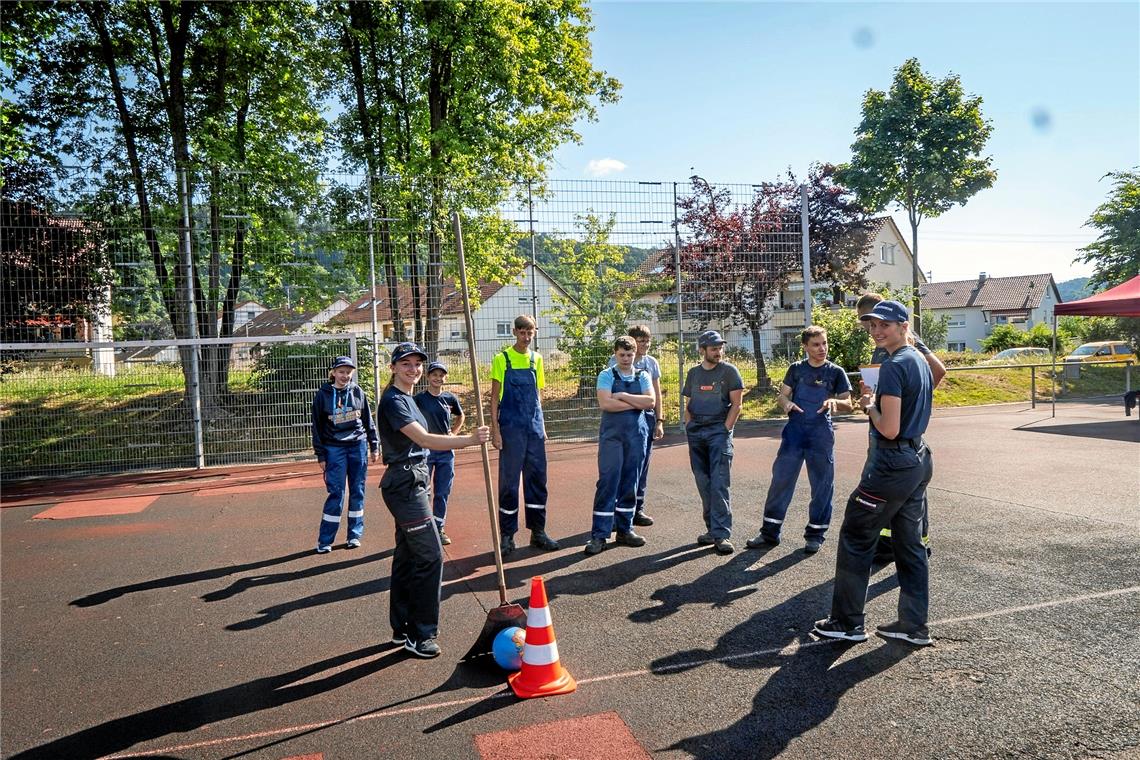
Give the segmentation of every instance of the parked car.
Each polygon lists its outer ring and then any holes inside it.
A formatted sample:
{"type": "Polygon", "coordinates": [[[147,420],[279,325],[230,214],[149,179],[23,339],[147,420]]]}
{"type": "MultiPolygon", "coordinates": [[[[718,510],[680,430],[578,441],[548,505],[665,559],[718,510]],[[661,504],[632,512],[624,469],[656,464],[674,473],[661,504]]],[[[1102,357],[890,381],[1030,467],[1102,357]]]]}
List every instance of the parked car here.
{"type": "Polygon", "coordinates": [[[1049,362],[1051,354],[1049,349],[1038,347],[1016,347],[1003,350],[981,363],[984,364],[1007,364],[1024,363],[1028,364],[1049,362]]]}
{"type": "Polygon", "coordinates": [[[1091,362],[1110,361],[1119,362],[1128,361],[1137,362],[1137,356],[1128,342],[1122,341],[1101,341],[1083,344],[1064,358],[1064,362],[1091,362]]]}

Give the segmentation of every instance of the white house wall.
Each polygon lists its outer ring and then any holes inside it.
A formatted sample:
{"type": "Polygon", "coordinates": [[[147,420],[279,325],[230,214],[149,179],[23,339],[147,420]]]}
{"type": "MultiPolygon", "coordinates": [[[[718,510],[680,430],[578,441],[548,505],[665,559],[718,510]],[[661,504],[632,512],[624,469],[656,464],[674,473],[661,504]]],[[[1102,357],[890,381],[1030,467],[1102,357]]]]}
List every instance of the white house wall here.
{"type": "MultiPolygon", "coordinates": [[[[888,284],[892,288],[908,287],[912,286],[912,262],[906,245],[897,232],[897,228],[892,223],[883,223],[870,248],[873,264],[866,274],[868,282],[888,284]],[[881,262],[881,253],[884,245],[893,246],[894,264],[886,264],[881,262]]],[[[920,282],[925,282],[925,278],[920,275],[920,282]]]]}

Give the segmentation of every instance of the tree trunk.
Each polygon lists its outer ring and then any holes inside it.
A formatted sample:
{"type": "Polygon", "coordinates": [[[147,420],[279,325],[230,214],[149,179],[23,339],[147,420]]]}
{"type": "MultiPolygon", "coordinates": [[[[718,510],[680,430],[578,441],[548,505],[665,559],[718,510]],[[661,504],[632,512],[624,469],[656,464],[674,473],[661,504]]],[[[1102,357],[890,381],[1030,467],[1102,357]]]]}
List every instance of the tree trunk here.
{"type": "Polygon", "coordinates": [[[439,343],[439,329],[440,307],[442,300],[442,243],[435,220],[437,215],[433,214],[433,219],[429,232],[427,284],[427,294],[428,306],[424,337],[424,347],[430,357],[437,355],[439,343]]]}
{"type": "Polygon", "coordinates": [[[912,289],[913,287],[911,318],[911,327],[917,333],[921,335],[921,307],[919,291],[920,283],[920,271],[918,261],[918,244],[917,231],[919,222],[912,213],[910,221],[912,232],[912,289]]]}
{"type": "Polygon", "coordinates": [[[753,344],[753,351],[756,362],[757,372],[757,390],[765,393],[772,390],[772,384],[767,372],[766,364],[762,348],[760,324],[750,321],[749,326],[753,344]]]}

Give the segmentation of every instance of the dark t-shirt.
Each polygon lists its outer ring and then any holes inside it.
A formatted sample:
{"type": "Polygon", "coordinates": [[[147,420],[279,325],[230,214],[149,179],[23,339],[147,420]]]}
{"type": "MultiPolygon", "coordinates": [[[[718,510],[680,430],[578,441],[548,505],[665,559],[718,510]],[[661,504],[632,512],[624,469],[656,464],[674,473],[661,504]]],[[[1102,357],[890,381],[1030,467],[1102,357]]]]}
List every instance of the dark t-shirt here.
{"type": "MultiPolygon", "coordinates": [[[[889,354],[886,349],[876,346],[873,351],[870,362],[872,364],[881,364],[887,360],[889,354]]],[[[914,346],[924,357],[932,352],[921,340],[916,337],[914,346]]]]}
{"type": "Polygon", "coordinates": [[[814,383],[828,389],[830,397],[837,396],[852,390],[850,382],[844,370],[837,364],[827,360],[821,367],[813,367],[806,358],[793,363],[789,366],[782,383],[793,389],[793,402],[795,398],[794,391],[799,380],[805,375],[814,383]]]}
{"type": "MultiPolygon", "coordinates": [[[[827,360],[821,367],[813,367],[807,358],[790,364],[783,380],[783,384],[793,389],[791,400],[803,408],[805,413],[817,411],[801,404],[796,392],[798,382],[803,379],[818,388],[826,390],[826,398],[832,398],[850,392],[852,388],[849,380],[844,370],[839,365],[827,360]]],[[[829,412],[825,417],[830,417],[829,412]]]]}
{"type": "Polygon", "coordinates": [[[402,391],[392,383],[382,393],[377,416],[377,426],[380,437],[384,465],[413,461],[422,461],[427,455],[427,450],[416,444],[401,432],[402,428],[416,421],[427,431],[428,423],[417,405],[413,396],[402,391]]]}
{"type": "MultiPolygon", "coordinates": [[[[901,399],[900,426],[898,439],[916,439],[921,437],[927,428],[932,409],[932,376],[929,366],[919,351],[908,345],[897,350],[880,367],[875,403],[881,410],[880,400],[883,395],[896,396],[901,399]]],[[[872,424],[869,435],[880,439],[884,438],[872,424]]]]}
{"type": "Polygon", "coordinates": [[[452,417],[462,416],[463,412],[460,404],[456,396],[450,392],[444,391],[437,396],[426,390],[414,396],[414,400],[428,422],[427,429],[429,433],[447,435],[451,433],[452,417]]]}
{"type": "Polygon", "coordinates": [[[689,398],[688,408],[691,418],[691,425],[711,424],[725,421],[731,404],[730,395],[732,391],[743,389],[743,380],[735,365],[722,361],[709,371],[699,364],[688,371],[682,393],[689,398]]]}

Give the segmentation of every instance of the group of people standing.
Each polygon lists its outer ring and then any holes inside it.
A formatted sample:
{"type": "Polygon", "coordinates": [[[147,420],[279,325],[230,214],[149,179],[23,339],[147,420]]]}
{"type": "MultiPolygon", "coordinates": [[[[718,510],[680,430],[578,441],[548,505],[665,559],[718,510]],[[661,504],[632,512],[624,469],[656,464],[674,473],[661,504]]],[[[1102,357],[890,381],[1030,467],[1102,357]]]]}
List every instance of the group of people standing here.
{"type": "MultiPolygon", "coordinates": [[[[313,402],[313,443],[328,490],[316,552],[330,552],[348,481],[348,548],[359,547],[363,530],[364,481],[369,453],[374,463],[380,448],[386,468],[380,487],[397,527],[391,584],[392,641],[421,657],[436,657],[443,546],[452,542],[444,529],[447,501],[454,475],[454,450],[490,441],[499,452],[498,517],[502,555],[514,552],[521,507],[531,546],[551,552],[562,547],[546,533],[547,485],[546,430],[540,397],[545,380],[541,355],[532,348],[537,326],[523,314],[513,324],[514,343],[493,357],[491,372],[491,424],[462,436],[463,410],[455,396],[443,390],[448,368],[437,361],[427,364],[428,390],[412,395],[430,357],[414,343],[402,343],[391,352],[391,378],[380,399],[374,426],[363,390],[351,382],[353,360],[339,356],[313,402]]],[[[806,464],[812,494],[804,537],[806,553],[819,552],[831,522],[834,484],[833,413],[862,410],[870,419],[868,457],[858,485],[848,499],[840,532],[832,613],[812,628],[817,636],[865,641],[863,610],[871,566],[887,542],[899,569],[899,620],[878,628],[879,635],[929,645],[926,486],[932,474],[931,453],[923,437],[931,412],[932,390],[946,370],[909,330],[909,315],[904,305],[869,294],[856,305],[874,341],[879,381],[853,400],[846,372],[828,359],[827,331],[812,325],[801,334],[806,357],[788,367],[776,402],[788,416],[775,461],[760,533],[746,544],[751,550],[776,547],[802,464],[806,464]]],[[[596,486],[586,555],[600,554],[609,544],[642,547],[647,541],[633,529],[655,522],[644,510],[652,443],[663,436],[660,367],[649,351],[653,336],[642,324],[615,340],[609,365],[597,375],[596,393],[601,415],[596,486]]],[[[699,364],[689,369],[681,392],[687,399],[683,421],[705,529],[696,542],[721,554],[733,554],[730,488],[734,427],[741,410],[745,385],[738,369],[725,360],[725,339],[710,329],[698,337],[699,364]]]]}

